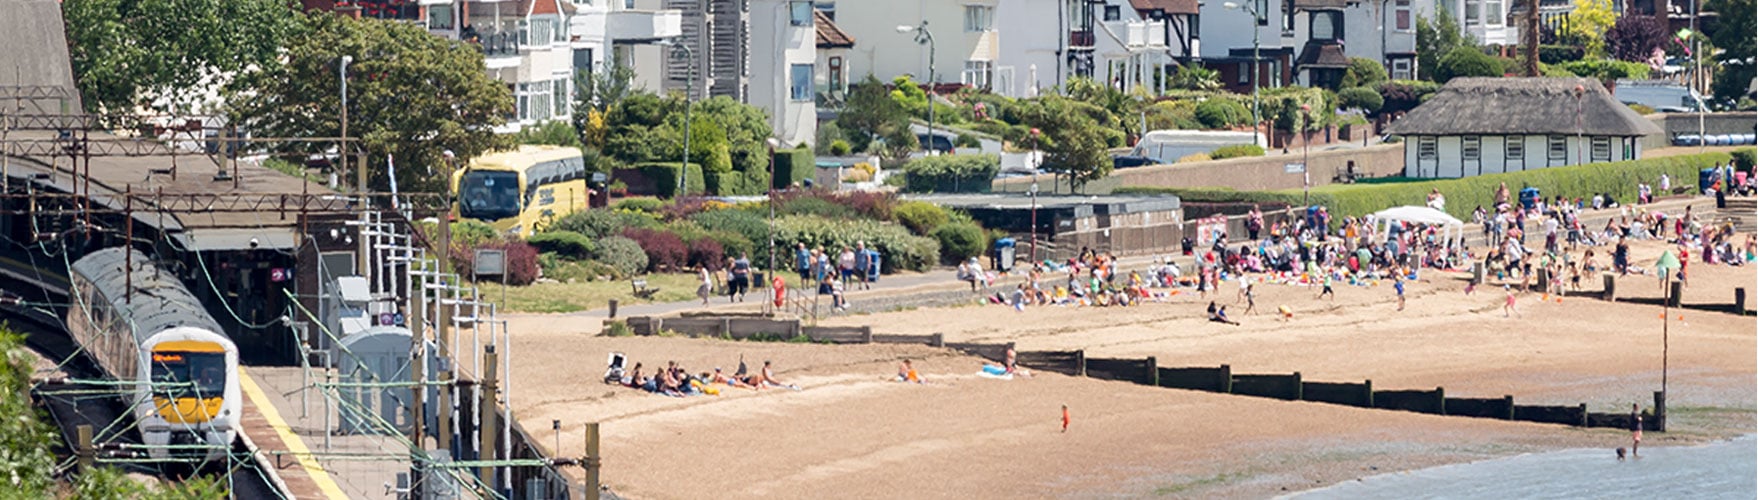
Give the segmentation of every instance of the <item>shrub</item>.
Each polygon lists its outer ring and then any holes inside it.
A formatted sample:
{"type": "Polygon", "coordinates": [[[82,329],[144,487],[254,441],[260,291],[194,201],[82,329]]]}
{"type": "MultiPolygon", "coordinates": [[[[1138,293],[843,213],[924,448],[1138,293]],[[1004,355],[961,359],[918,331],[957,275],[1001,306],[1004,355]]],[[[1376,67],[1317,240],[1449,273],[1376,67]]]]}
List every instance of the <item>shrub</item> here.
{"type": "Polygon", "coordinates": [[[1376,89],[1380,94],[1383,101],[1380,113],[1407,111],[1413,109],[1438,90],[1440,86],[1433,82],[1409,80],[1393,80],[1378,85],[1376,89]]]}
{"type": "Polygon", "coordinates": [[[1360,109],[1369,113],[1375,112],[1384,105],[1384,98],[1375,90],[1365,87],[1351,87],[1338,92],[1339,103],[1343,107],[1360,109]]]}
{"type": "Polygon", "coordinates": [[[903,170],[907,176],[906,189],[912,192],[989,192],[993,179],[999,171],[1000,156],[992,154],[978,154],[976,155],[942,155],[919,158],[904,165],[903,170]]]}
{"type": "Polygon", "coordinates": [[[640,244],[628,238],[620,236],[610,236],[598,240],[598,250],[593,259],[609,266],[622,276],[632,276],[640,273],[648,268],[648,258],[640,244]]]}
{"type": "Polygon", "coordinates": [[[942,225],[934,229],[931,234],[939,244],[941,261],[945,263],[954,263],[982,254],[986,243],[986,238],[981,227],[973,223],[967,222],[955,222],[942,225]]]}
{"type": "Polygon", "coordinates": [[[1203,152],[1197,152],[1178,158],[1175,163],[1184,163],[1208,161],[1213,159],[1209,153],[1203,152]]]}
{"type": "Polygon", "coordinates": [[[652,271],[669,271],[682,270],[687,263],[688,250],[682,239],[674,233],[659,229],[630,228],[624,230],[623,236],[636,242],[647,257],[647,270],[652,271]]]}
{"type": "MultiPolygon", "coordinates": [[[[678,195],[677,188],[679,169],[679,164],[675,162],[644,162],[634,164],[620,170],[633,170],[641,177],[651,182],[651,186],[630,186],[631,191],[637,194],[648,194],[664,198],[672,198],[678,195]],[[650,190],[652,192],[634,192],[650,190]]],[[[686,189],[688,193],[703,193],[705,189],[705,179],[701,165],[696,163],[688,164],[687,184],[686,189]]]]}
{"type": "Polygon", "coordinates": [[[1194,113],[1195,119],[1207,128],[1227,128],[1237,125],[1242,125],[1250,123],[1251,111],[1243,105],[1230,99],[1220,98],[1211,98],[1198,104],[1194,113]]]}
{"type": "Polygon", "coordinates": [[[834,219],[841,218],[851,218],[855,216],[854,210],[821,197],[807,196],[789,199],[779,203],[777,209],[778,215],[804,215],[817,216],[834,219]]]}
{"type": "Polygon", "coordinates": [[[775,189],[786,189],[790,186],[801,181],[812,177],[816,169],[815,158],[810,149],[775,149],[774,168],[775,178],[771,179],[771,187],[775,189]]]}
{"type": "Polygon", "coordinates": [[[525,241],[542,252],[552,252],[562,257],[572,260],[588,259],[595,252],[596,246],[592,240],[584,235],[570,231],[552,231],[533,235],[525,241]]]}
{"type": "Polygon", "coordinates": [[[597,209],[577,211],[557,220],[548,227],[548,231],[569,231],[578,233],[593,239],[597,239],[620,234],[624,229],[632,227],[643,228],[658,227],[658,220],[650,214],[630,211],[597,209]]]}
{"type": "MultiPolygon", "coordinates": [[[[466,219],[451,223],[451,238],[454,245],[474,246],[499,239],[499,233],[489,224],[473,219],[466,219]]],[[[434,233],[433,238],[437,241],[438,235],[434,233]]]]}
{"type": "Polygon", "coordinates": [[[976,136],[966,133],[960,133],[955,137],[954,146],[956,147],[969,148],[976,148],[981,147],[981,142],[976,136]]]}
{"type": "Polygon", "coordinates": [[[944,208],[931,203],[920,201],[905,201],[898,204],[893,208],[892,212],[898,222],[908,228],[916,235],[928,235],[936,228],[948,222],[949,218],[948,213],[944,208]]]}
{"type": "Polygon", "coordinates": [[[798,243],[805,243],[809,246],[840,249],[844,246],[853,247],[857,241],[865,241],[870,248],[880,252],[883,272],[899,270],[923,270],[934,264],[939,254],[939,244],[934,239],[914,236],[904,226],[867,219],[840,219],[834,220],[808,216],[789,216],[778,220],[776,226],[777,248],[786,253],[778,256],[778,263],[792,263],[791,249],[798,243]]]}
{"type": "Polygon", "coordinates": [[[640,197],[633,197],[620,200],[611,207],[616,210],[622,210],[655,214],[659,213],[665,205],[664,201],[656,198],[640,197]]]}
{"type": "Polygon", "coordinates": [[[1216,160],[1239,157],[1246,157],[1265,156],[1265,151],[1263,147],[1253,144],[1235,144],[1220,147],[1210,153],[1210,157],[1216,160]]]}
{"type": "Polygon", "coordinates": [[[1345,71],[1342,83],[1342,87],[1362,87],[1374,85],[1387,80],[1388,74],[1383,65],[1374,60],[1360,57],[1350,57],[1348,67],[1345,71]]]}
{"type": "Polygon", "coordinates": [[[687,264],[692,267],[703,266],[712,269],[717,269],[724,265],[725,251],[721,244],[713,239],[706,237],[691,241],[687,246],[687,264]]]}
{"type": "Polygon", "coordinates": [[[1650,74],[1651,69],[1644,63],[1603,59],[1589,59],[1562,63],[1557,66],[1578,76],[1595,78],[1604,81],[1611,81],[1619,79],[1646,79],[1650,74]]]}
{"type": "Polygon", "coordinates": [[[838,139],[830,143],[828,151],[831,156],[846,156],[850,154],[852,150],[850,145],[846,140],[838,139]]]}
{"type": "Polygon", "coordinates": [[[1754,168],[1755,160],[1755,156],[1758,156],[1758,148],[1743,148],[1731,152],[1732,159],[1731,160],[1737,170],[1741,170],[1751,172],[1754,168]]]}
{"type": "Polygon", "coordinates": [[[1484,53],[1475,46],[1463,46],[1452,49],[1439,60],[1435,76],[1437,82],[1444,83],[1458,77],[1490,77],[1501,76],[1501,64],[1494,58],[1484,53]]]}
{"type": "Polygon", "coordinates": [[[474,246],[455,245],[451,255],[455,269],[466,271],[474,269],[475,249],[496,249],[505,251],[505,263],[507,274],[504,280],[508,285],[517,286],[529,285],[536,280],[539,271],[538,264],[538,253],[535,247],[522,241],[493,241],[474,246]]]}

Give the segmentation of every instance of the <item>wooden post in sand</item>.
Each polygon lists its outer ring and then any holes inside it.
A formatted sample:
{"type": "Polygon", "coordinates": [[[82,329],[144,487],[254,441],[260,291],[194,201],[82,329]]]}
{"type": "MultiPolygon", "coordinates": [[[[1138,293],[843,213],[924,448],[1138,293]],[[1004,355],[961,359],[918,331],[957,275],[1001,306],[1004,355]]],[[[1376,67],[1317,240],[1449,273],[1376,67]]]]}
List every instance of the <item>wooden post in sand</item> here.
{"type": "Polygon", "coordinates": [[[1514,420],[1514,401],[1512,395],[1504,395],[1504,402],[1505,412],[1504,419],[1509,420],[1514,420]]]}
{"type": "Polygon", "coordinates": [[[599,423],[593,422],[586,424],[585,435],[585,449],[586,455],[583,463],[585,471],[584,498],[588,500],[600,500],[600,471],[601,467],[599,423]]]}
{"type": "Polygon", "coordinates": [[[1222,364],[1219,370],[1219,392],[1225,394],[1232,394],[1232,377],[1230,365],[1222,364]]]}
{"type": "Polygon", "coordinates": [[[1364,381],[1363,388],[1364,393],[1363,400],[1365,402],[1363,407],[1368,408],[1374,408],[1373,386],[1370,378],[1364,381]]]}
{"type": "Polygon", "coordinates": [[[1436,414],[1441,415],[1446,415],[1445,402],[1446,401],[1444,387],[1437,387],[1435,391],[1435,396],[1436,400],[1435,402],[1437,411],[1436,414]]]}
{"type": "Polygon", "coordinates": [[[1159,384],[1159,379],[1157,365],[1157,360],[1155,356],[1148,356],[1144,361],[1145,375],[1143,379],[1143,384],[1157,387],[1159,384]]]}
{"type": "Polygon", "coordinates": [[[1666,428],[1666,393],[1663,391],[1654,391],[1654,422],[1655,430],[1661,432],[1665,432],[1666,428]]]}
{"type": "Polygon", "coordinates": [[[1683,281],[1669,281],[1670,293],[1667,299],[1669,307],[1680,307],[1681,301],[1683,281]]]}
{"type": "Polygon", "coordinates": [[[1734,289],[1734,314],[1739,315],[1744,315],[1747,298],[1746,289],[1742,287],[1734,289]]]}
{"type": "Polygon", "coordinates": [[[1086,361],[1084,349],[1075,351],[1075,363],[1074,372],[1076,376],[1083,377],[1087,376],[1086,367],[1086,361]]]}
{"type": "Polygon", "coordinates": [[[1603,282],[1603,291],[1602,298],[1607,301],[1615,301],[1615,294],[1616,286],[1615,275],[1608,273],[1602,274],[1603,282]]]}

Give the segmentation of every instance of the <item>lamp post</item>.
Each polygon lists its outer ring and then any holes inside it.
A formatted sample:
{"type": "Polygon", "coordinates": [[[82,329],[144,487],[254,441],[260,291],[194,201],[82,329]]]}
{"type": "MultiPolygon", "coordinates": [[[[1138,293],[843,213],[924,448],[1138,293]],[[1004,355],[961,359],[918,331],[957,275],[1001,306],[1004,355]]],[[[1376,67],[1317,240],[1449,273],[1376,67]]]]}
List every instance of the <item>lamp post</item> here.
{"type": "Polygon", "coordinates": [[[1039,189],[1038,183],[1034,181],[1030,184],[1029,191],[1032,200],[1031,215],[1031,231],[1030,229],[1031,244],[1030,249],[1033,266],[1039,261],[1036,251],[1037,207],[1037,197],[1039,189]]]}
{"type": "Polygon", "coordinates": [[[935,139],[935,116],[933,99],[935,72],[935,42],[931,33],[928,29],[928,22],[925,18],[918,26],[899,25],[895,28],[898,33],[914,33],[916,43],[929,46],[928,74],[926,80],[928,84],[927,98],[928,102],[928,148],[930,153],[936,150],[935,139]]]}
{"type": "Polygon", "coordinates": [[[774,198],[776,193],[775,186],[775,151],[780,145],[780,141],[772,137],[766,140],[769,154],[769,187],[766,199],[769,206],[769,240],[768,244],[769,262],[768,272],[772,275],[776,273],[775,234],[775,202],[774,198]]]}
{"type": "Polygon", "coordinates": [[[657,43],[666,47],[681,48],[688,63],[688,68],[686,72],[686,90],[685,94],[686,108],[684,144],[682,159],[678,178],[677,189],[679,196],[687,195],[687,171],[690,146],[693,100],[695,61],[692,50],[689,45],[676,42],[672,40],[663,40],[657,43]]]}
{"type": "Polygon", "coordinates": [[[1303,176],[1303,205],[1310,206],[1309,200],[1310,186],[1310,167],[1307,163],[1309,159],[1310,137],[1309,138],[1310,112],[1311,106],[1308,104],[1302,104],[1301,109],[1303,116],[1302,124],[1300,124],[1303,140],[1302,172],[1303,176]]]}
{"type": "Polygon", "coordinates": [[[1585,163],[1585,156],[1582,149],[1584,126],[1583,121],[1582,100],[1585,90],[1583,85],[1577,84],[1573,90],[1577,106],[1576,127],[1577,125],[1577,155],[1576,162],[1581,163],[1585,163]]]}
{"type": "Polygon", "coordinates": [[[1259,92],[1259,78],[1261,71],[1260,62],[1261,58],[1260,29],[1259,23],[1264,21],[1254,4],[1241,4],[1233,2],[1223,2],[1223,8],[1242,10],[1252,16],[1253,20],[1252,28],[1253,34],[1253,52],[1250,81],[1252,86],[1253,104],[1252,110],[1253,116],[1254,145],[1258,140],[1256,134],[1261,122],[1261,102],[1259,92]]]}

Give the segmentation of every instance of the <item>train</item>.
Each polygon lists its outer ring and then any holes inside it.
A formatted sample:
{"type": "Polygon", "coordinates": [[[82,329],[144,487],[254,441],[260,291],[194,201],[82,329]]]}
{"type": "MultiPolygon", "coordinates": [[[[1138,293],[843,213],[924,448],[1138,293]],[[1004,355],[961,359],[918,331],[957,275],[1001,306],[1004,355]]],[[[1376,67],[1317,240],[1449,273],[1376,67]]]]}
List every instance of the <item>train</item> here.
{"type": "Polygon", "coordinates": [[[125,401],[150,458],[214,461],[226,455],[237,434],[242,410],[237,347],[173,272],[161,269],[142,253],[127,246],[97,250],[72,263],[69,272],[71,305],[64,321],[70,335],[107,375],[124,384],[125,401]]]}

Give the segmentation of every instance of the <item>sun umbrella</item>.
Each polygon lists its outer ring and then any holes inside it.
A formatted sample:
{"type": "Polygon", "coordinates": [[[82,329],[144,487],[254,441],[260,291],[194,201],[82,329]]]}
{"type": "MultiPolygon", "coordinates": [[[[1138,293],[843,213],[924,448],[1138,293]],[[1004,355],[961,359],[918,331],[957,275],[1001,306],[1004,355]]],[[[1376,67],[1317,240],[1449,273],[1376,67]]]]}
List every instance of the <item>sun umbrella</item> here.
{"type": "Polygon", "coordinates": [[[1658,274],[1665,275],[1665,274],[1676,270],[1680,268],[1681,264],[1677,257],[1672,251],[1668,250],[1661,255],[1654,266],[1658,274]]]}

